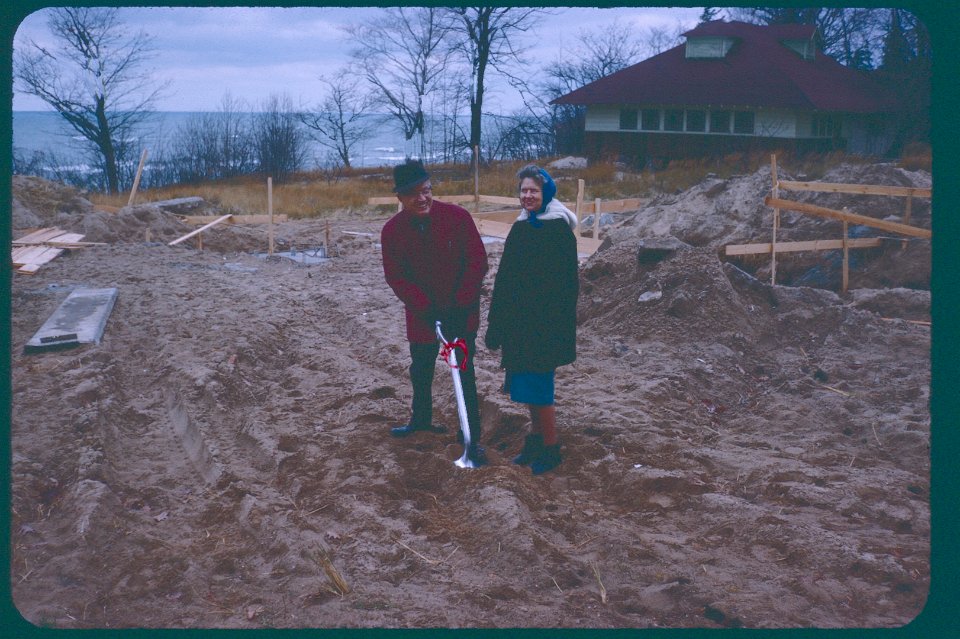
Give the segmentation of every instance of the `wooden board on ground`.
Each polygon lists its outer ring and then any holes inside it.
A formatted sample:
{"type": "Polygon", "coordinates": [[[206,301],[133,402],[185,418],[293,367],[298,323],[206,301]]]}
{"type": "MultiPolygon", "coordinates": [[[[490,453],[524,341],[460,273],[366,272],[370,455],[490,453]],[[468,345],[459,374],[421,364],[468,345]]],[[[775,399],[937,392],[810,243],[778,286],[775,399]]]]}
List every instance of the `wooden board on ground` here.
{"type": "Polygon", "coordinates": [[[36,273],[42,265],[52,260],[69,248],[78,248],[97,244],[93,243],[80,242],[85,235],[63,231],[56,227],[49,227],[34,231],[22,237],[12,241],[11,256],[12,262],[17,272],[27,274],[36,273]]]}
{"type": "MultiPolygon", "coordinates": [[[[234,214],[230,222],[236,224],[267,224],[271,223],[270,216],[265,214],[255,215],[238,215],[234,214]]],[[[202,216],[180,216],[187,223],[193,225],[202,225],[207,224],[220,218],[222,216],[210,215],[204,215],[202,216]]],[[[286,222],[289,217],[285,214],[273,216],[273,222],[276,223],[286,222]]]]}
{"type": "Polygon", "coordinates": [[[227,214],[216,218],[216,219],[197,229],[168,243],[168,246],[173,246],[178,244],[189,238],[199,234],[208,229],[219,224],[229,221],[233,217],[231,214],[227,214]]]}
{"type": "Polygon", "coordinates": [[[45,242],[62,235],[66,234],[66,232],[56,227],[49,227],[40,229],[20,238],[13,240],[13,245],[39,244],[45,242]]]}
{"type": "Polygon", "coordinates": [[[47,320],[25,346],[25,350],[32,351],[71,346],[87,343],[99,343],[117,296],[118,288],[94,289],[78,288],[73,291],[47,320]]]}

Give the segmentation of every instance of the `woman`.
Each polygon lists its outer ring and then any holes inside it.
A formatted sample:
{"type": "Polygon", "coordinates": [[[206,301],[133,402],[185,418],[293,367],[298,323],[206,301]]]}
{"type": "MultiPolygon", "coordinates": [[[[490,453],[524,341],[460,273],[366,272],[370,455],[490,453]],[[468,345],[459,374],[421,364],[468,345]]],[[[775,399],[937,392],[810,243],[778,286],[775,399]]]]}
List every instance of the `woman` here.
{"type": "Polygon", "coordinates": [[[554,374],[557,367],[572,363],[576,357],[576,309],[579,286],[576,239],[573,230],[577,224],[576,215],[556,199],[556,185],[547,172],[534,165],[527,165],[517,173],[522,210],[507,237],[494,285],[485,343],[493,351],[502,348],[501,367],[505,369],[504,391],[509,393],[512,401],[528,405],[532,423],[531,431],[514,463],[530,466],[535,475],[554,469],[561,461],[554,402],[554,374]]]}

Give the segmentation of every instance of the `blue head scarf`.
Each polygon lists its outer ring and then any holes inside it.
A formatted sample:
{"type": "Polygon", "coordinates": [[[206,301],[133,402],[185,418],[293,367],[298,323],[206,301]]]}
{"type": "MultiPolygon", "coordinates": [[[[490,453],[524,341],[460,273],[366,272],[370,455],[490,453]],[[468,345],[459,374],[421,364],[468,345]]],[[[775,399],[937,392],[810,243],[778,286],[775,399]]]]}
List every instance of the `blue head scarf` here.
{"type": "Polygon", "coordinates": [[[543,198],[542,205],[538,211],[529,211],[529,220],[532,225],[537,228],[542,226],[542,221],[538,220],[536,216],[544,212],[549,204],[555,197],[557,190],[556,184],[548,173],[541,168],[539,172],[544,181],[542,188],[542,194],[543,198]]]}

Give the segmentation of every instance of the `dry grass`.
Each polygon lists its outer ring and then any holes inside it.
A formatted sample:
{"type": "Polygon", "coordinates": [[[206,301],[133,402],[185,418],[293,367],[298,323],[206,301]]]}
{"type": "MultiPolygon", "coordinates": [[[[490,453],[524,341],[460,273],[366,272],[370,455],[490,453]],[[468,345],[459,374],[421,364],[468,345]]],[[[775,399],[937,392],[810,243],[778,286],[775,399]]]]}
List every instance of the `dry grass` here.
{"type": "MultiPolygon", "coordinates": [[[[596,162],[584,169],[551,171],[557,183],[559,200],[575,203],[579,178],[585,181],[584,201],[589,203],[596,199],[647,198],[659,193],[684,190],[700,182],[711,173],[723,179],[736,175],[750,174],[770,162],[770,151],[735,153],[723,157],[675,160],[662,170],[629,172],[610,162],[596,162]]],[[[273,211],[294,218],[311,218],[331,216],[339,212],[358,216],[387,213],[391,207],[385,206],[376,211],[366,203],[369,197],[392,195],[392,171],[387,168],[354,169],[337,176],[320,171],[300,173],[287,183],[273,185],[273,211]]],[[[267,212],[267,187],[265,178],[245,177],[231,180],[180,185],[139,191],[136,201],[145,202],[192,196],[198,196],[232,214],[261,214],[267,212]]],[[[791,174],[804,174],[807,179],[819,179],[830,169],[841,163],[860,163],[872,161],[862,157],[840,153],[798,156],[788,151],[778,151],[778,164],[790,167],[791,174]]],[[[480,193],[490,195],[512,196],[517,192],[516,174],[526,161],[491,163],[480,168],[480,193]]],[[[474,175],[471,167],[463,165],[436,165],[430,167],[435,195],[466,195],[474,192],[474,175]]],[[[906,169],[930,171],[932,161],[929,147],[914,145],[906,149],[898,164],[906,169]]],[[[122,207],[127,203],[129,194],[113,196],[94,194],[91,198],[94,203],[122,207]]],[[[545,166],[554,158],[547,158],[539,162],[545,166]]]]}

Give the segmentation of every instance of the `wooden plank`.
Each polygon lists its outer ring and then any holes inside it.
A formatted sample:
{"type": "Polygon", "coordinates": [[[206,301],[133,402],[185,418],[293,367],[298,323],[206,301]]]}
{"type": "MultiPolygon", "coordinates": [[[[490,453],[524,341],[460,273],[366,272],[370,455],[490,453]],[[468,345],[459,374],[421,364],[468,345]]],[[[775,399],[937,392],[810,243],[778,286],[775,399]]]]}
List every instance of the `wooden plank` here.
{"type": "MultiPolygon", "coordinates": [[[[480,234],[492,237],[506,238],[509,233],[512,224],[474,218],[474,220],[480,234]]],[[[591,255],[598,249],[602,242],[593,238],[578,237],[576,238],[578,255],[591,255]]]]}
{"type": "Polygon", "coordinates": [[[85,235],[77,233],[64,233],[44,243],[55,244],[73,244],[81,241],[85,235]]]}
{"type": "Polygon", "coordinates": [[[932,197],[932,189],[928,188],[902,187],[895,186],[851,184],[816,182],[780,181],[779,186],[785,190],[813,192],[824,192],[854,194],[895,196],[904,197],[932,197]]]}
{"type": "MultiPolygon", "coordinates": [[[[776,243],[776,253],[809,251],[836,250],[843,248],[843,240],[813,240],[811,241],[783,242],[776,243]]],[[[771,243],[754,243],[752,244],[744,244],[726,245],[725,254],[729,256],[757,254],[771,254],[771,243]]],[[[882,244],[882,238],[852,238],[847,241],[848,248],[876,248],[882,244]]]]}
{"type": "MultiPolygon", "coordinates": [[[[252,214],[248,215],[242,214],[234,214],[232,223],[237,224],[268,224],[270,220],[268,214],[252,214]]],[[[203,215],[201,216],[180,216],[181,220],[188,224],[195,225],[199,225],[206,224],[220,217],[215,215],[203,215]]],[[[288,221],[288,214],[274,214],[274,222],[284,222],[288,221]]]]}
{"type": "Polygon", "coordinates": [[[512,205],[519,208],[519,197],[494,196],[490,195],[480,195],[480,201],[484,203],[503,205],[512,205]]]}
{"type": "Polygon", "coordinates": [[[627,199],[602,201],[601,208],[601,213],[620,213],[620,212],[636,210],[642,207],[648,200],[644,200],[639,198],[631,198],[627,199]]]}
{"type": "Polygon", "coordinates": [[[818,216],[870,227],[914,237],[929,239],[933,236],[931,231],[898,223],[881,220],[862,215],[851,213],[847,213],[815,205],[768,197],[763,201],[766,206],[785,209],[818,216]]]}
{"type": "Polygon", "coordinates": [[[168,243],[168,246],[172,246],[178,244],[183,241],[200,233],[205,230],[228,220],[233,217],[231,214],[227,214],[220,217],[206,225],[168,243]]]}
{"type": "Polygon", "coordinates": [[[15,272],[20,273],[31,275],[36,273],[40,269],[42,265],[38,264],[28,264],[18,267],[15,272]]]}
{"type": "Polygon", "coordinates": [[[61,254],[65,250],[61,248],[54,248],[43,246],[32,246],[12,257],[14,265],[36,264],[42,264],[47,262],[61,254]]]}
{"type": "Polygon", "coordinates": [[[33,232],[23,237],[16,239],[12,243],[17,245],[30,244],[38,244],[64,233],[64,231],[56,227],[48,227],[33,232]]]}
{"type": "Polygon", "coordinates": [[[511,224],[516,221],[519,214],[519,210],[499,210],[497,211],[482,211],[479,213],[472,214],[474,218],[486,220],[489,220],[511,224]]]}

